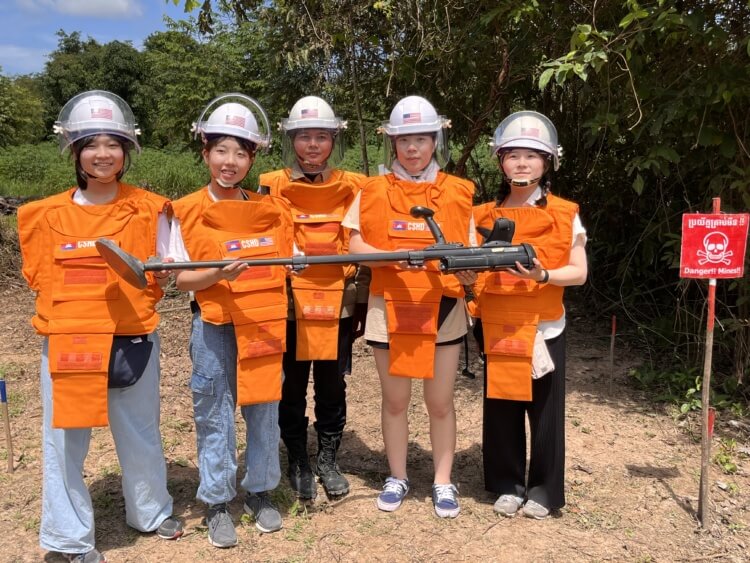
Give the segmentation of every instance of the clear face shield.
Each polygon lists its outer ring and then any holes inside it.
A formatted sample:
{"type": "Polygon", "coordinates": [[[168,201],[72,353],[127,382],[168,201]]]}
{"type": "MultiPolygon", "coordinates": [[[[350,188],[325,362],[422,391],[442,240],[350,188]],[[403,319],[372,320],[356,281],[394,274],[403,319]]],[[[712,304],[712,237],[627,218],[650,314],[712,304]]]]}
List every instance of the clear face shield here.
{"type": "MultiPolygon", "coordinates": [[[[392,134],[388,134],[389,126],[389,122],[384,122],[380,129],[384,134],[384,165],[389,171],[392,167],[393,163],[397,158],[395,142],[397,137],[408,135],[423,136],[432,136],[435,144],[433,156],[442,170],[450,160],[450,154],[448,140],[447,128],[450,123],[446,120],[448,124],[435,131],[425,132],[407,132],[392,134]]],[[[390,127],[391,130],[396,129],[404,129],[390,127]]]]}
{"type": "Polygon", "coordinates": [[[282,157],[284,164],[287,168],[293,167],[296,163],[301,165],[305,160],[305,155],[298,153],[295,147],[295,137],[300,134],[309,135],[315,138],[315,132],[323,130],[328,132],[332,138],[332,147],[325,163],[329,168],[335,168],[342,162],[346,148],[346,141],[343,129],[312,128],[296,129],[285,131],[283,130],[283,121],[280,128],[282,132],[282,157]]]}
{"type": "Polygon", "coordinates": [[[218,96],[207,105],[193,126],[192,130],[196,139],[208,136],[233,136],[253,142],[260,151],[268,152],[271,144],[271,133],[270,124],[266,113],[257,101],[247,95],[236,93],[230,93],[218,96]],[[231,111],[224,112],[216,111],[227,105],[231,111]]]}
{"type": "Polygon", "coordinates": [[[70,99],[62,109],[53,127],[53,131],[57,134],[61,153],[76,141],[89,136],[103,134],[116,136],[132,143],[139,153],[141,148],[136,138],[140,133],[129,105],[120,97],[110,92],[99,90],[95,90],[79,94],[70,99]]]}

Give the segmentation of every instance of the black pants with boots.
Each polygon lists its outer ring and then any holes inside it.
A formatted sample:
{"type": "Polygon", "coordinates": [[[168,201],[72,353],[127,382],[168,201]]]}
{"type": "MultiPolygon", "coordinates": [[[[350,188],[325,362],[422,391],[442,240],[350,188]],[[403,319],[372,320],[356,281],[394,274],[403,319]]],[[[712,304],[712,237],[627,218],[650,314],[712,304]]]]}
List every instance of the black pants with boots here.
{"type": "Polygon", "coordinates": [[[312,365],[314,393],[315,430],[328,435],[341,435],[346,422],[346,383],[344,373],[351,353],[352,339],[352,317],[340,319],[338,344],[339,352],[337,360],[296,361],[296,322],[287,321],[287,350],[284,354],[283,361],[284,380],[282,388],[282,398],[279,404],[279,424],[282,438],[288,449],[290,444],[302,442],[306,450],[308,418],[305,416],[307,404],[306,400],[310,369],[312,365]]]}
{"type": "Polygon", "coordinates": [[[308,419],[305,415],[307,404],[306,400],[310,369],[312,365],[313,376],[315,427],[318,437],[318,452],[316,470],[327,493],[336,496],[346,494],[349,489],[348,483],[336,464],[336,453],[340,444],[346,420],[346,383],[344,374],[348,367],[353,345],[353,318],[339,319],[338,360],[297,361],[296,356],[296,322],[287,321],[287,349],[283,358],[284,381],[282,388],[282,398],[279,404],[279,424],[282,438],[289,454],[290,482],[302,498],[315,498],[314,484],[311,480],[307,450],[307,435],[308,419]]]}

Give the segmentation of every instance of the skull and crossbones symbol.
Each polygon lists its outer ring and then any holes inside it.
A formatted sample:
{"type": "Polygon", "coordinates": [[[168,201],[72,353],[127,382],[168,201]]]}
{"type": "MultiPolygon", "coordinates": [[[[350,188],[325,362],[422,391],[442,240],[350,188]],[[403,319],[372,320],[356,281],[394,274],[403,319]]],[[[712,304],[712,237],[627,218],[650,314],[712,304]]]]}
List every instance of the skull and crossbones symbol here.
{"type": "Polygon", "coordinates": [[[727,265],[731,264],[729,258],[733,255],[733,251],[727,250],[729,240],[727,236],[721,232],[716,231],[707,234],[703,239],[704,250],[697,250],[697,255],[701,258],[698,263],[702,265],[709,263],[717,264],[721,263],[727,265]]]}

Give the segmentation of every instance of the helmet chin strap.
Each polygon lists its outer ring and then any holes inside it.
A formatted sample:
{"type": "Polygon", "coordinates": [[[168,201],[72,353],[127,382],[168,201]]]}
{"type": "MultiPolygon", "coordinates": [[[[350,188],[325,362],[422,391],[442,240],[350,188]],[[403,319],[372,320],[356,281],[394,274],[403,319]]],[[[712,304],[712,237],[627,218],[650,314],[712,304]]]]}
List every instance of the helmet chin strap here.
{"type": "Polygon", "coordinates": [[[530,186],[537,185],[541,179],[541,177],[529,180],[525,179],[514,179],[510,178],[509,183],[513,186],[522,187],[526,187],[530,186]]]}
{"type": "Polygon", "coordinates": [[[221,187],[225,189],[232,189],[237,188],[237,184],[233,184],[227,183],[218,178],[215,178],[216,183],[221,187]]]}
{"type": "Polygon", "coordinates": [[[318,163],[314,163],[310,161],[298,158],[298,161],[303,170],[307,167],[311,169],[310,172],[313,173],[318,173],[323,171],[326,167],[327,163],[327,158],[322,164],[318,163]]]}

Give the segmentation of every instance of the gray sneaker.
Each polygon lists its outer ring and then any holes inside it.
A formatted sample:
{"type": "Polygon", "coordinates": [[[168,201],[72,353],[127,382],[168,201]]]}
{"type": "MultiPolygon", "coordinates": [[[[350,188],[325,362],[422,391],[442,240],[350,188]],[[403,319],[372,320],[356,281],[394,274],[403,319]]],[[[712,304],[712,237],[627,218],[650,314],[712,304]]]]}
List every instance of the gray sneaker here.
{"type": "Polygon", "coordinates": [[[508,494],[505,494],[500,496],[494,504],[493,507],[494,512],[505,517],[514,517],[523,503],[523,499],[517,496],[508,494]]]}
{"type": "Polygon", "coordinates": [[[251,493],[247,492],[244,508],[245,512],[254,517],[256,528],[263,533],[269,533],[277,531],[282,528],[282,519],[280,513],[271,500],[268,492],[251,493]]]}
{"type": "Polygon", "coordinates": [[[93,549],[85,553],[63,553],[62,556],[68,561],[76,563],[107,563],[105,558],[97,549],[93,549]]]}
{"type": "Polygon", "coordinates": [[[177,518],[173,516],[169,516],[162,522],[156,531],[157,536],[162,539],[171,540],[180,538],[184,532],[182,522],[177,518]]]}
{"type": "Polygon", "coordinates": [[[234,546],[238,543],[234,524],[232,520],[231,516],[228,512],[226,503],[222,503],[209,506],[207,518],[208,534],[208,540],[211,545],[220,548],[226,548],[234,546]]]}
{"type": "Polygon", "coordinates": [[[532,500],[527,500],[523,508],[523,515],[529,518],[540,520],[546,519],[550,514],[549,509],[532,500]]]}

